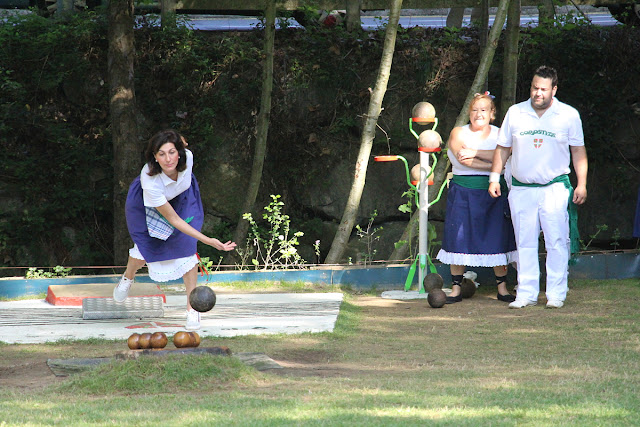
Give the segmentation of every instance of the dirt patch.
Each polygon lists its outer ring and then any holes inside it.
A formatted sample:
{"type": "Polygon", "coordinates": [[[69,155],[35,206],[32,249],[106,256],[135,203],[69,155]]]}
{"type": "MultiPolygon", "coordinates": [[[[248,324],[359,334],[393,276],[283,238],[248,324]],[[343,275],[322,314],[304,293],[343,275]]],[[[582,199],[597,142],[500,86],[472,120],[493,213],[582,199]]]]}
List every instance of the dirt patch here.
{"type": "Polygon", "coordinates": [[[0,384],[2,389],[9,389],[20,392],[36,390],[39,390],[62,381],[63,379],[54,375],[47,365],[46,359],[33,362],[4,367],[0,367],[0,384]]]}

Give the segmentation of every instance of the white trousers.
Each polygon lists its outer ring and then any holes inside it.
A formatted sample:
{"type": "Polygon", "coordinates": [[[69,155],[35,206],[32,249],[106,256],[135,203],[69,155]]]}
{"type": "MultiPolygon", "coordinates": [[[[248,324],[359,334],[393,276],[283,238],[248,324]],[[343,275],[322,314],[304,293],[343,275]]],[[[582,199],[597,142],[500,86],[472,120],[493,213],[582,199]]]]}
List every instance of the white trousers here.
{"type": "Polygon", "coordinates": [[[547,300],[564,301],[568,290],[568,263],[570,255],[569,220],[567,212],[569,192],[562,183],[557,183],[544,187],[532,187],[512,186],[508,197],[516,241],[518,259],[517,264],[518,279],[517,300],[537,301],[540,288],[540,276],[538,242],[541,229],[543,233],[547,255],[546,260],[546,294],[547,300]]]}

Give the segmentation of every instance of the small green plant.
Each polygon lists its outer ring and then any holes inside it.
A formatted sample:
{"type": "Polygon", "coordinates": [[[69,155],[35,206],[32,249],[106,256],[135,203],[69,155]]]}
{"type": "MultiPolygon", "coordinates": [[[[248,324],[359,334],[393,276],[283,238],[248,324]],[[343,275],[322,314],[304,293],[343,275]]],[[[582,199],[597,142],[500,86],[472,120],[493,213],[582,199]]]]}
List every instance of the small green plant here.
{"type": "Polygon", "coordinates": [[[593,234],[589,235],[590,239],[586,246],[582,240],[580,240],[581,246],[582,251],[587,251],[594,239],[603,231],[609,230],[608,229],[608,225],[606,224],[602,224],[600,225],[596,225],[597,229],[597,231],[593,234]]]}
{"type": "Polygon", "coordinates": [[[320,240],[316,240],[313,245],[315,254],[316,256],[316,261],[319,265],[321,261],[320,258],[320,240]]]}
{"type": "Polygon", "coordinates": [[[366,246],[366,251],[363,257],[363,261],[365,266],[373,261],[373,258],[378,251],[373,247],[375,242],[379,240],[381,236],[376,236],[376,233],[383,230],[383,227],[373,227],[373,223],[378,214],[377,215],[377,210],[374,210],[369,219],[366,229],[363,229],[360,225],[356,225],[356,231],[358,236],[360,240],[364,242],[366,246]]]}
{"type": "MultiPolygon", "coordinates": [[[[413,212],[414,208],[414,202],[415,200],[417,205],[417,194],[415,188],[411,187],[401,195],[407,198],[407,202],[402,205],[398,206],[398,210],[411,216],[413,212]]],[[[398,249],[405,245],[408,245],[412,239],[410,236],[409,240],[400,240],[394,243],[395,249],[398,249]]],[[[410,259],[414,257],[413,252],[412,246],[409,246],[410,259]]]]}
{"type": "Polygon", "coordinates": [[[280,201],[280,195],[271,195],[272,201],[264,208],[265,212],[262,216],[266,223],[266,228],[262,229],[253,218],[251,213],[244,213],[242,218],[249,222],[250,226],[249,236],[246,249],[238,252],[244,261],[253,255],[251,262],[257,270],[261,265],[265,269],[289,268],[294,267],[300,268],[305,264],[305,260],[299,255],[296,248],[299,244],[298,239],[305,234],[299,231],[291,233],[289,216],[283,213],[284,202],[280,201]]]}
{"type": "Polygon", "coordinates": [[[208,280],[208,276],[211,271],[218,271],[223,260],[223,256],[220,256],[217,264],[215,269],[213,269],[214,262],[208,257],[198,257],[198,265],[200,270],[203,275],[206,274],[208,280]]]}
{"type": "Polygon", "coordinates": [[[405,245],[409,243],[408,242],[407,240],[400,240],[394,243],[394,248],[396,249],[400,248],[405,245]]]}
{"type": "Polygon", "coordinates": [[[29,268],[25,276],[27,279],[31,279],[54,278],[67,277],[71,272],[73,268],[69,268],[63,267],[58,265],[53,268],[53,271],[46,271],[39,269],[35,267],[29,268]]]}
{"type": "Polygon", "coordinates": [[[620,245],[619,238],[620,240],[621,235],[620,231],[617,227],[613,232],[612,236],[612,240],[614,240],[609,244],[614,247],[614,250],[618,250],[618,248],[620,245]]]}
{"type": "Polygon", "coordinates": [[[411,215],[413,211],[414,207],[414,200],[416,200],[416,189],[412,187],[405,191],[402,195],[402,197],[407,197],[407,201],[405,204],[398,206],[398,210],[404,213],[411,215]]]}

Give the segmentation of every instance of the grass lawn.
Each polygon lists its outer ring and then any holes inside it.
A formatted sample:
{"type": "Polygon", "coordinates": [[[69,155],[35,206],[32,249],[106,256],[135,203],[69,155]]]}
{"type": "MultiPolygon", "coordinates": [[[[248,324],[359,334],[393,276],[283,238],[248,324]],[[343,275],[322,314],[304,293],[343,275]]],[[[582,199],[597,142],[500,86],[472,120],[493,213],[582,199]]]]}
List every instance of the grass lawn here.
{"type": "Polygon", "coordinates": [[[233,358],[214,356],[186,356],[175,358],[143,358],[136,361],[120,361],[65,378],[54,377],[45,365],[48,358],[107,357],[127,348],[124,342],[96,340],[35,345],[0,345],[0,426],[21,425],[249,425],[253,426],[324,425],[390,426],[394,425],[509,426],[513,425],[640,426],[640,280],[588,281],[572,281],[565,307],[557,310],[544,309],[544,295],[537,306],[514,311],[496,299],[495,288],[481,287],[473,298],[439,309],[431,309],[424,300],[402,301],[384,300],[375,295],[346,293],[334,333],[223,338],[205,337],[201,346],[227,346],[234,352],[263,352],[284,367],[259,373],[233,358]]]}

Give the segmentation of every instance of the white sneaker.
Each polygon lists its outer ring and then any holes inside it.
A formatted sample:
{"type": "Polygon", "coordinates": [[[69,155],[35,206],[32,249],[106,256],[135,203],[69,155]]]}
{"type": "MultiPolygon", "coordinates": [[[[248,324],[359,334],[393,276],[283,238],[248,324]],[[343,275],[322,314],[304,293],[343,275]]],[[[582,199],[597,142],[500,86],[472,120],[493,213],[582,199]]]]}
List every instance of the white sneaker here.
{"type": "Polygon", "coordinates": [[[128,279],[123,275],[118,284],[114,289],[113,294],[113,298],[115,301],[120,303],[125,301],[127,299],[130,288],[134,281],[133,279],[128,279]]]}
{"type": "Polygon", "coordinates": [[[535,306],[537,303],[537,301],[521,300],[517,299],[513,302],[509,304],[509,308],[512,309],[518,309],[523,308],[529,306],[535,306]]]}
{"type": "Polygon", "coordinates": [[[187,315],[186,313],[187,318],[186,322],[185,329],[190,330],[195,330],[200,329],[201,326],[200,321],[200,312],[199,312],[192,309],[191,310],[187,310],[187,315]]]}
{"type": "Polygon", "coordinates": [[[546,305],[547,308],[559,308],[563,307],[564,304],[563,301],[557,300],[549,300],[546,305]]]}

